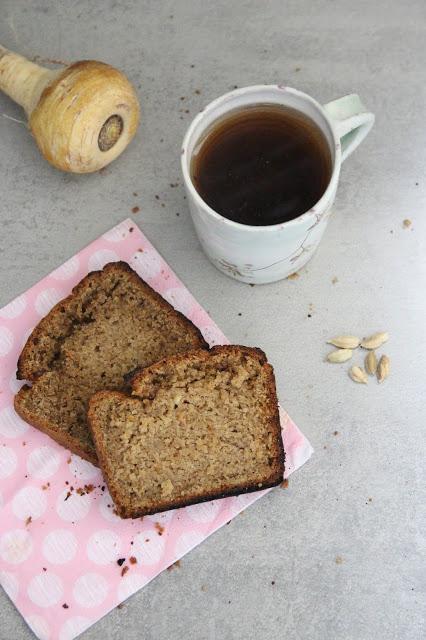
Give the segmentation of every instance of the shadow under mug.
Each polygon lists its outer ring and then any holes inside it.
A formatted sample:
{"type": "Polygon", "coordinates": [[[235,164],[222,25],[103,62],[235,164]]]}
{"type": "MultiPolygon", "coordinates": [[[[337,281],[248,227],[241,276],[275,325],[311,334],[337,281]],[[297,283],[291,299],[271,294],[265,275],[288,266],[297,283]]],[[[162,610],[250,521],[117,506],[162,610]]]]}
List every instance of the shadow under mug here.
{"type": "Polygon", "coordinates": [[[201,246],[209,259],[224,274],[246,283],[260,284],[273,282],[285,278],[305,265],[314,253],[326,228],[337,189],[341,164],[365,138],[374,123],[374,115],[365,109],[358,95],[354,94],[348,95],[322,106],[314,99],[301,91],[281,85],[257,85],[236,90],[219,97],[202,110],[191,123],[185,135],[181,152],[181,164],[190,212],[201,246]],[[229,111],[258,104],[270,104],[286,106],[295,109],[309,117],[320,129],[328,142],[332,159],[332,174],[327,188],[318,202],[308,211],[296,218],[286,222],[267,226],[249,226],[228,219],[213,210],[199,195],[191,179],[190,166],[193,153],[206,131],[215,121],[224,117],[229,111]]]}

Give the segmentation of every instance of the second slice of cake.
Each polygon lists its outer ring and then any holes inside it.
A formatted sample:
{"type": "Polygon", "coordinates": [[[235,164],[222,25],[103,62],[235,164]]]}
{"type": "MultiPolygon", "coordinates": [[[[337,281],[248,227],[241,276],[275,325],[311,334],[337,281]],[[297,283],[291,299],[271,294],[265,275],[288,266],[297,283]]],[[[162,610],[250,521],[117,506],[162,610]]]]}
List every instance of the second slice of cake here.
{"type": "Polygon", "coordinates": [[[273,370],[262,351],[241,346],[219,346],[207,351],[200,350],[167,358],[137,373],[131,382],[133,391],[131,396],[118,392],[101,391],[90,399],[88,418],[101,467],[118,512],[124,518],[134,518],[203,501],[275,486],[283,480],[284,456],[273,370]]]}

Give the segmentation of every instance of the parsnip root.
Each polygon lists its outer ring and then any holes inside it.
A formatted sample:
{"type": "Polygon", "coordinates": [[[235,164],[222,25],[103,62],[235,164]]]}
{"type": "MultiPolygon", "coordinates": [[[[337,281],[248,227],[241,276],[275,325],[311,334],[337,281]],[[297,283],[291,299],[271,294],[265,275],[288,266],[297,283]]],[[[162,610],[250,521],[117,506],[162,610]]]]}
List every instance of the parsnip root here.
{"type": "Polygon", "coordinates": [[[62,170],[77,173],[89,173],[103,168],[120,155],[134,136],[139,122],[139,103],[132,85],[120,71],[104,63],[90,60],[77,62],[64,69],[52,70],[40,66],[0,46],[0,89],[24,108],[28,116],[29,126],[44,157],[53,165],[62,170]]]}

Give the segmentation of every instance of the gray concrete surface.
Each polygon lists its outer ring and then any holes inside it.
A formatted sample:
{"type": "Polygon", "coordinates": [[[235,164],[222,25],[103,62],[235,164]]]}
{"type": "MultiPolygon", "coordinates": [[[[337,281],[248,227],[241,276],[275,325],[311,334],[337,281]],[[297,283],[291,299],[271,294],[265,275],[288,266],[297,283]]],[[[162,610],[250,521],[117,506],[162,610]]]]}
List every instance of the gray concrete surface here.
{"type": "MultiPolygon", "coordinates": [[[[81,636],[86,640],[138,639],[153,640],[285,639],[292,640],[418,640],[425,637],[425,410],[426,158],[425,131],[426,6],[424,0],[336,1],[327,0],[178,2],[123,0],[103,2],[2,0],[0,42],[27,55],[66,59],[99,58],[124,69],[138,88],[144,117],[134,145],[104,173],[83,177],[60,174],[42,160],[25,127],[2,116],[23,117],[20,109],[0,95],[0,305],[4,304],[140,205],[141,211],[133,217],[232,341],[261,346],[274,362],[281,401],[317,449],[311,461],[292,477],[287,491],[275,490],[183,559],[181,569],[164,574],[81,636]],[[220,275],[201,254],[186,208],[182,189],[168,186],[180,179],[178,148],[189,121],[204,104],[234,86],[278,81],[298,87],[324,102],[356,90],[378,118],[372,134],[344,166],[334,215],[320,249],[298,280],[251,288],[220,275]],[[385,328],[392,334],[386,350],[392,361],[392,376],[382,385],[357,386],[346,377],[345,368],[324,363],[326,337],[343,332],[363,333],[385,328]],[[411,229],[401,227],[404,217],[413,220],[411,229]]],[[[33,636],[2,591],[0,595],[0,638],[21,640],[33,636]]]]}

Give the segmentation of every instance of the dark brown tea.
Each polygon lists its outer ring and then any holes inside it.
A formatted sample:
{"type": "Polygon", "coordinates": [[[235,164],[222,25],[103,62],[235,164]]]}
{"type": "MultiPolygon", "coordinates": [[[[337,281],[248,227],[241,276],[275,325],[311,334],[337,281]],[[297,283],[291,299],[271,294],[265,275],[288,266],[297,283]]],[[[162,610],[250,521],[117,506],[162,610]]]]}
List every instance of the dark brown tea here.
{"type": "Polygon", "coordinates": [[[308,210],[320,199],[327,187],[331,176],[332,162],[328,144],[323,133],[310,118],[293,109],[270,104],[261,104],[236,110],[214,123],[195,151],[191,164],[191,174],[194,185],[202,198],[214,211],[231,220],[248,225],[273,225],[294,219],[308,210]]]}

